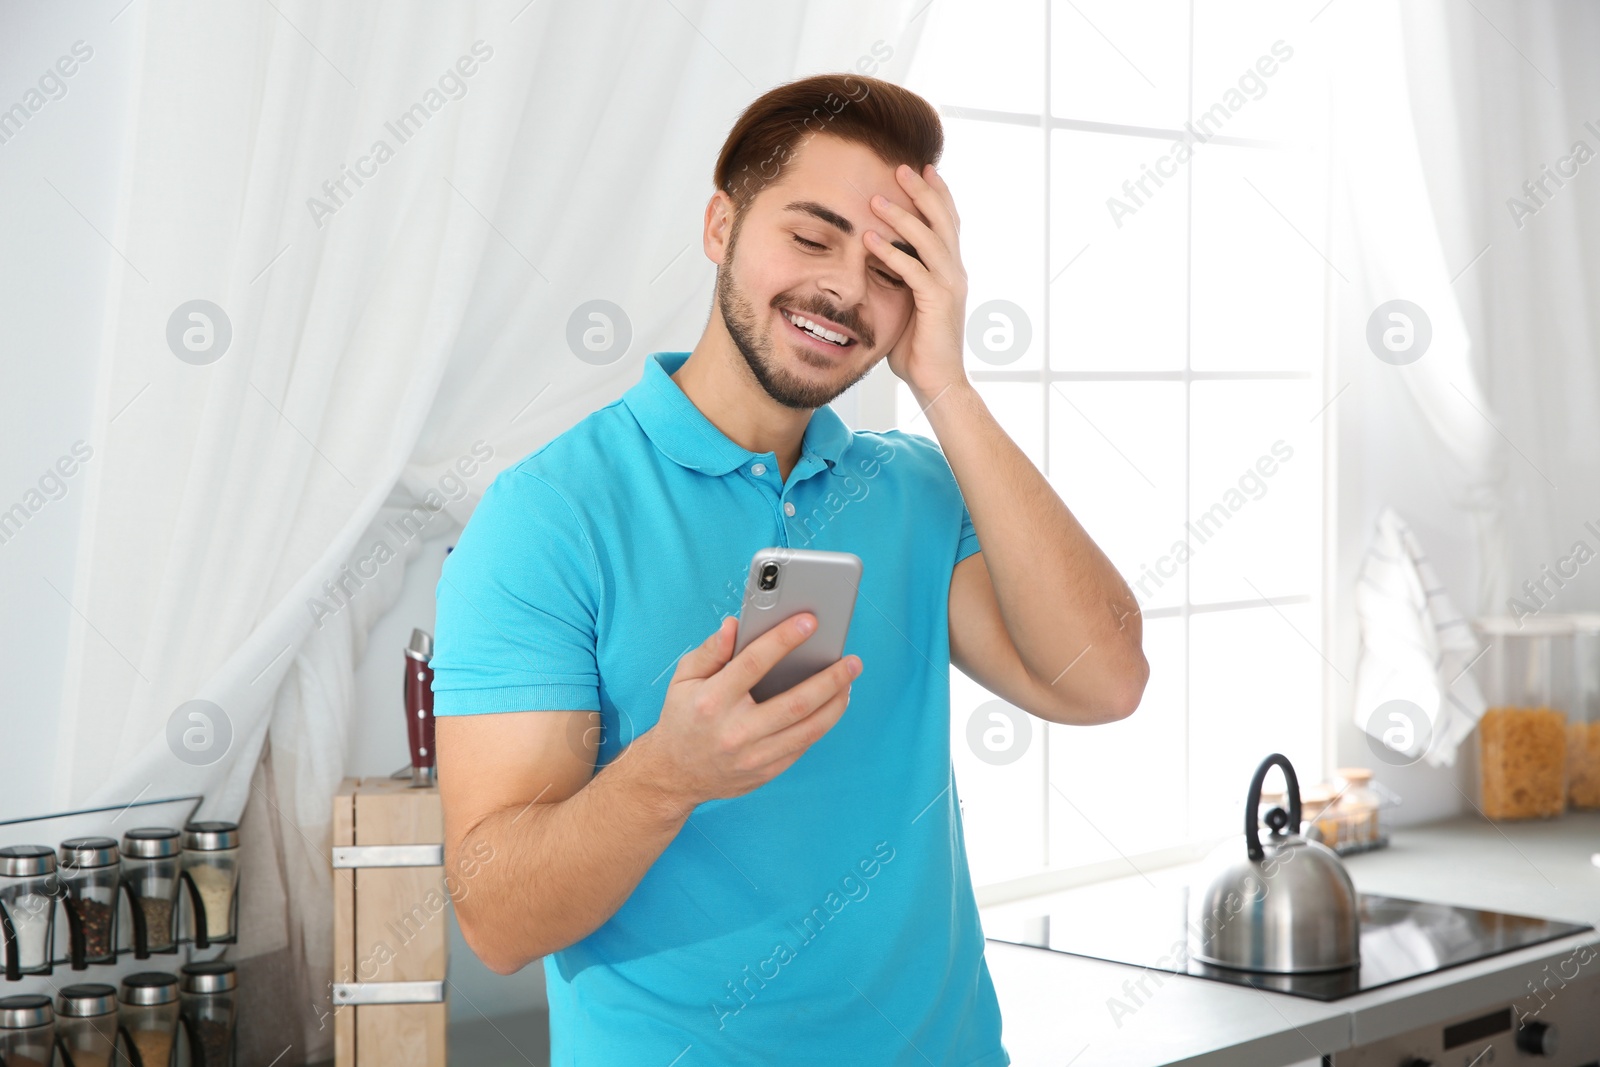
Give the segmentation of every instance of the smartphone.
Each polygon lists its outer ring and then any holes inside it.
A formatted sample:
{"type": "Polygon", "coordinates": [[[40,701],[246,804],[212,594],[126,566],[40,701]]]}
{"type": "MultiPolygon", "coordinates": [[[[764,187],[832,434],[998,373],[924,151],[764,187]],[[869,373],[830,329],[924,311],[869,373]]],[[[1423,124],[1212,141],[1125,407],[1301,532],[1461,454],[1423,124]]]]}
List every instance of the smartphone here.
{"type": "Polygon", "coordinates": [[[783,692],[841,659],[863,569],[862,560],[852,553],[775,547],[757,550],[750,563],[738,627],[735,655],[764,633],[799,612],[811,612],[817,619],[817,629],[769,670],[749,691],[755,701],[763,701],[783,692]]]}

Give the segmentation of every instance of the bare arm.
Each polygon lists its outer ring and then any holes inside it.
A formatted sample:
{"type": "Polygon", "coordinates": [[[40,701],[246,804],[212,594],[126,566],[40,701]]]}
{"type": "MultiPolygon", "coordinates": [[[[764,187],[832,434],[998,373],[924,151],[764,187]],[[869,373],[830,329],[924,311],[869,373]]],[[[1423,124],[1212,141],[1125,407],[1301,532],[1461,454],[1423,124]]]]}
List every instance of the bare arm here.
{"type": "Polygon", "coordinates": [[[953,655],[959,667],[1010,700],[1007,686],[1030,701],[1019,706],[1050,721],[1068,724],[1090,724],[1118,720],[1132,713],[1140,702],[1149,671],[1142,649],[1142,617],[1129,587],[1040,472],[997,423],[973,386],[956,384],[923,404],[971,514],[982,549],[982,564],[963,559],[953,574],[950,611],[953,655]]]}
{"type": "Polygon", "coordinates": [[[643,736],[618,759],[595,775],[597,711],[542,712],[446,717],[437,720],[441,791],[444,796],[448,869],[459,870],[457,856],[478,855],[478,871],[456,903],[458,921],[473,951],[493,970],[506,975],[591,933],[622,905],[651,865],[681,829],[689,812],[651,782],[650,762],[635,751],[643,736]]]}
{"type": "Polygon", "coordinates": [[[708,641],[681,657],[657,725],[639,736],[605,768],[595,774],[598,711],[544,711],[441,717],[437,723],[439,782],[444,811],[447,869],[463,870],[462,857],[472,854],[475,873],[454,900],[462,932],[478,957],[496,973],[511,974],[533,960],[568,946],[596,930],[624,904],[646,872],[681,830],[695,805],[711,798],[742,795],[785,770],[842,716],[860,660],[849,656],[787,691],[757,705],[747,691],[771,666],[810,635],[793,622],[772,629],[731,660],[735,630],[726,619],[708,641]]]}

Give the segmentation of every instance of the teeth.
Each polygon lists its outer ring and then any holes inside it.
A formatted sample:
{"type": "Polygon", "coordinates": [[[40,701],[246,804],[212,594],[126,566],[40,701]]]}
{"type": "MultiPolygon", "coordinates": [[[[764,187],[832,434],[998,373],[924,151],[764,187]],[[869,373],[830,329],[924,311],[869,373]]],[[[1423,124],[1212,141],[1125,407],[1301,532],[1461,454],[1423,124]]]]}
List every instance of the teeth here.
{"type": "Polygon", "coordinates": [[[822,327],[801,316],[785,312],[785,316],[794,324],[833,344],[843,347],[849,342],[849,338],[845,335],[822,327]]]}

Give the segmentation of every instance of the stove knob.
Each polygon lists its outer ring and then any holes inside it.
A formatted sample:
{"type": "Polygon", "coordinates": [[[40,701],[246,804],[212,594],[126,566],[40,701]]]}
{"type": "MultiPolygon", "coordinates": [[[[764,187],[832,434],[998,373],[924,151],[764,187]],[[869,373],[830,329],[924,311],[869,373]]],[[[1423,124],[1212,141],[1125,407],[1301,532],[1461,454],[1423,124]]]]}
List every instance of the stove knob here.
{"type": "Polygon", "coordinates": [[[1556,1026],[1535,1021],[1525,1023],[1516,1035],[1515,1044],[1520,1051],[1540,1056],[1553,1056],[1557,1050],[1558,1030],[1556,1026]]]}

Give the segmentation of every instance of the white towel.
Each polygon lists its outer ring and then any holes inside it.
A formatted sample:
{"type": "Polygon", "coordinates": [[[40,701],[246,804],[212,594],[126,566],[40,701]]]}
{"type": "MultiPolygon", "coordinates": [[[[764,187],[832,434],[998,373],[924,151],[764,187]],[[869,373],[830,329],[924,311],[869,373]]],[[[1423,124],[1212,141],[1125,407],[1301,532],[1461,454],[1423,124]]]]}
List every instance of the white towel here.
{"type": "Polygon", "coordinates": [[[1397,752],[1397,762],[1422,758],[1435,767],[1453,766],[1458,746],[1472,731],[1487,707],[1470,669],[1482,649],[1479,640],[1442,587],[1410,527],[1387,505],[1377,518],[1374,539],[1366,554],[1356,588],[1356,610],[1362,636],[1357,668],[1354,712],[1356,724],[1397,752]],[[1411,731],[1396,729],[1389,715],[1375,716],[1380,707],[1391,700],[1410,701],[1428,721],[1411,731]]]}

